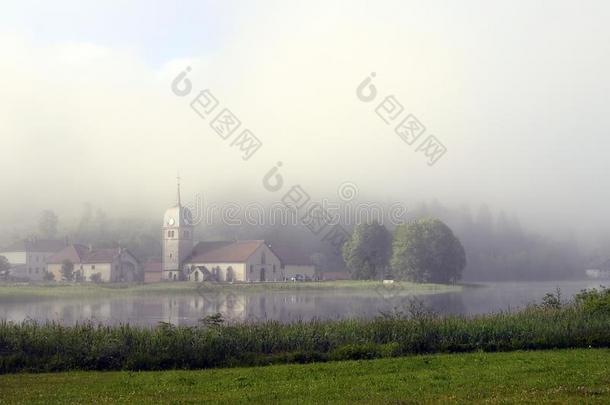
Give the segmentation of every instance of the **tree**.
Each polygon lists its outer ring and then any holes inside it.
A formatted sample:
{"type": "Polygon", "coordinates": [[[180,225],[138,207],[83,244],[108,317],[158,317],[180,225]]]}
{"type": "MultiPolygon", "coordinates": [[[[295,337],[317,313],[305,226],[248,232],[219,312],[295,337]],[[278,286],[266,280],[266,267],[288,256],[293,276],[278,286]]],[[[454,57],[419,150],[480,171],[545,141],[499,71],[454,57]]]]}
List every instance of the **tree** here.
{"type": "Polygon", "coordinates": [[[358,279],[373,279],[387,266],[390,254],[391,242],[391,235],[385,227],[377,222],[369,224],[361,224],[356,227],[350,239],[343,245],[343,257],[349,271],[353,278],[358,279]]]}
{"type": "Polygon", "coordinates": [[[46,270],[45,269],[43,276],[43,280],[46,281],[53,281],[55,280],[55,276],[53,273],[46,270]]]}
{"type": "Polygon", "coordinates": [[[9,262],[7,258],[4,256],[0,256],[0,277],[2,277],[8,279],[10,267],[11,267],[9,262]]]}
{"type": "Polygon", "coordinates": [[[71,261],[66,259],[62,263],[61,267],[62,275],[63,279],[67,281],[73,281],[74,277],[74,265],[71,261]]]}
{"type": "Polygon", "coordinates": [[[441,283],[454,282],[460,279],[466,264],[466,258],[464,249],[460,241],[446,224],[437,219],[422,219],[413,223],[400,225],[396,229],[393,242],[393,250],[391,265],[394,272],[401,278],[417,282],[432,282],[441,283]]]}
{"type": "Polygon", "coordinates": [[[57,233],[57,229],[58,219],[57,215],[51,210],[46,210],[41,213],[38,226],[39,227],[39,231],[42,237],[51,239],[55,237],[57,233]]]}
{"type": "Polygon", "coordinates": [[[74,275],[74,281],[79,282],[84,282],[85,280],[85,278],[83,274],[82,270],[78,270],[73,273],[74,275]]]}

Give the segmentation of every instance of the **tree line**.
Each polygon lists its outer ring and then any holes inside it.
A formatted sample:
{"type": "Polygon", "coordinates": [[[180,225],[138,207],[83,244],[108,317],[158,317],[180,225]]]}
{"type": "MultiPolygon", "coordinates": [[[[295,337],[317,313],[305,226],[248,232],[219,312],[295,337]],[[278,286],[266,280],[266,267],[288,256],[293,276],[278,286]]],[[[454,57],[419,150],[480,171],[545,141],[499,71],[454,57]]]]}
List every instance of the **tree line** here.
{"type": "Polygon", "coordinates": [[[361,224],[356,227],[350,239],[343,247],[343,258],[353,279],[375,279],[380,277],[418,282],[443,283],[453,283],[459,280],[466,265],[466,256],[464,248],[459,240],[445,223],[438,219],[427,218],[417,220],[411,223],[399,225],[395,229],[393,235],[380,223],[361,224]]]}
{"type": "MultiPolygon", "coordinates": [[[[527,230],[514,215],[493,211],[484,204],[475,210],[468,206],[448,207],[436,202],[418,205],[409,210],[408,222],[412,224],[421,219],[437,218],[448,226],[464,247],[467,265],[462,272],[462,279],[475,281],[562,279],[581,276],[585,268],[592,268],[608,259],[610,234],[595,248],[592,242],[586,251],[574,238],[557,235],[545,236],[527,230]]],[[[80,218],[71,223],[61,222],[52,211],[45,211],[40,216],[37,236],[64,239],[72,243],[92,244],[97,247],[123,247],[128,249],[141,260],[161,257],[161,224],[158,218],[117,218],[109,216],[102,210],[89,204],[85,204],[80,218]]],[[[347,270],[348,266],[343,255],[304,226],[284,225],[280,224],[252,226],[244,223],[238,226],[219,224],[201,224],[196,227],[197,240],[223,240],[264,239],[273,246],[281,245],[299,251],[300,255],[310,257],[320,272],[347,270]]],[[[352,235],[356,230],[355,226],[343,225],[352,235]]],[[[15,235],[12,239],[22,238],[31,234],[15,235]]],[[[394,240],[395,228],[388,228],[394,240]]],[[[415,250],[417,246],[408,245],[408,249],[415,250]]],[[[10,242],[7,238],[4,243],[10,242]]]]}

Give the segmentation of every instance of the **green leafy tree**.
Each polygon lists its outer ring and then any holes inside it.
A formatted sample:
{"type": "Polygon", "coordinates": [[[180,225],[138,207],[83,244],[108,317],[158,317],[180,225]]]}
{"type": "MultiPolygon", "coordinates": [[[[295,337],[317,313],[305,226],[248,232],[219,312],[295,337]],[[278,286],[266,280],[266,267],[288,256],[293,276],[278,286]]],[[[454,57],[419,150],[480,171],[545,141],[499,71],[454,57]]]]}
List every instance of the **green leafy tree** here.
{"type": "Polygon", "coordinates": [[[41,213],[38,225],[39,231],[42,237],[47,238],[53,238],[56,236],[57,232],[58,217],[52,210],[46,210],[41,213]]]}
{"type": "Polygon", "coordinates": [[[431,282],[442,283],[455,282],[461,278],[462,272],[466,265],[466,257],[464,249],[461,243],[448,226],[438,219],[422,219],[413,223],[400,225],[396,229],[394,236],[391,265],[396,277],[416,282],[431,282]]]}
{"type": "Polygon", "coordinates": [[[353,279],[374,279],[387,265],[389,260],[391,245],[391,235],[387,229],[381,224],[375,222],[370,224],[361,224],[356,227],[350,239],[343,245],[343,258],[353,279]]]}
{"type": "Polygon", "coordinates": [[[55,280],[55,276],[53,273],[46,270],[45,269],[43,276],[43,280],[46,281],[53,281],[55,280]]]}
{"type": "Polygon", "coordinates": [[[61,267],[62,275],[63,279],[67,281],[73,281],[74,279],[74,265],[71,261],[66,259],[62,263],[61,267]]]}
{"type": "Polygon", "coordinates": [[[7,279],[8,279],[10,267],[11,267],[9,262],[7,258],[4,256],[0,256],[0,277],[7,279]]]}

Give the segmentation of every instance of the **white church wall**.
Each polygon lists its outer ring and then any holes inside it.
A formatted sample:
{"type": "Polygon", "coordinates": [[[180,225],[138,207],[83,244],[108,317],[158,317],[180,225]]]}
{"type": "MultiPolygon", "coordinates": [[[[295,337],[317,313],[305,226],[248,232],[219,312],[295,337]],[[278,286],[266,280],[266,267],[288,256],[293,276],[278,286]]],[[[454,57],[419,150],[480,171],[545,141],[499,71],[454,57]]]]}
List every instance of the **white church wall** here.
{"type": "MultiPolygon", "coordinates": [[[[192,263],[187,266],[203,267],[207,268],[211,273],[218,268],[218,282],[225,282],[229,281],[228,279],[229,269],[232,269],[233,275],[233,281],[241,282],[245,281],[245,263],[203,263],[192,263]]],[[[195,281],[193,278],[189,277],[189,281],[195,281]]]]}
{"type": "Polygon", "coordinates": [[[246,273],[245,280],[249,282],[274,281],[282,281],[284,277],[279,258],[263,243],[248,259],[246,266],[247,271],[246,273]]]}

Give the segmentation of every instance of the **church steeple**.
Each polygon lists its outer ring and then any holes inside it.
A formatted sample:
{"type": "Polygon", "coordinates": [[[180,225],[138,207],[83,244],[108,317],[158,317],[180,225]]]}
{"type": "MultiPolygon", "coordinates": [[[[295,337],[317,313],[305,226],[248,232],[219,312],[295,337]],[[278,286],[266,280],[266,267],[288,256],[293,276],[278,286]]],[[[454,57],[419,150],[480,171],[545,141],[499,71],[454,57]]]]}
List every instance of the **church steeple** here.
{"type": "Polygon", "coordinates": [[[163,235],[162,257],[163,280],[179,280],[183,278],[184,267],[184,262],[188,256],[192,253],[193,247],[193,234],[192,215],[189,209],[181,205],[180,183],[181,179],[178,173],[177,178],[177,184],[176,205],[166,210],[164,215],[162,231],[163,235]]]}
{"type": "Polygon", "coordinates": [[[180,187],[180,177],[178,172],[177,179],[177,205],[180,206],[181,204],[180,187]]]}

